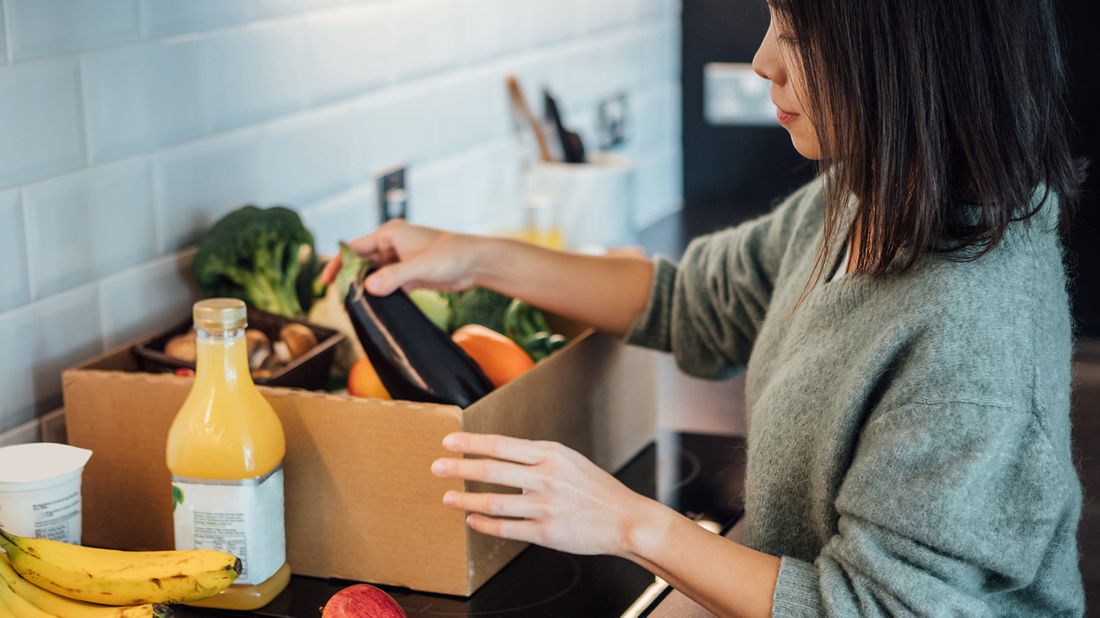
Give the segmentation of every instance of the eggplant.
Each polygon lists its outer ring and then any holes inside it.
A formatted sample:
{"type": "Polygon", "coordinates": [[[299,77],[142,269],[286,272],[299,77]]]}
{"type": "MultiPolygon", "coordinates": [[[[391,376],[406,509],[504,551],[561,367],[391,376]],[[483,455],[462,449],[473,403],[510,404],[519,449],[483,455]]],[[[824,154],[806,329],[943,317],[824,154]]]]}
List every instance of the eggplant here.
{"type": "Polygon", "coordinates": [[[371,271],[363,270],[349,288],[345,306],[359,341],[383,384],[394,399],[456,405],[465,408],[491,392],[493,385],[479,366],[415,305],[405,292],[399,289],[388,296],[371,295],[365,288],[364,279],[371,271]]]}

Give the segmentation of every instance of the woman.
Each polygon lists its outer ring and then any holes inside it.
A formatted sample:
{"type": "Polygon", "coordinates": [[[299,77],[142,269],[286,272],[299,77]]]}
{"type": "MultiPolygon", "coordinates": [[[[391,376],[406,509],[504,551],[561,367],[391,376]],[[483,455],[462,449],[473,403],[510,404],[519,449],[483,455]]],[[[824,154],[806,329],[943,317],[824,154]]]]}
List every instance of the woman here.
{"type": "Polygon", "coordinates": [[[1073,198],[1081,174],[1068,152],[1063,105],[1063,70],[1050,1],[773,0],[770,27],[754,60],[755,71],[770,81],[781,121],[801,155],[822,162],[822,175],[763,218],[691,243],[681,264],[616,257],[594,258],[392,222],[354,244],[360,253],[388,264],[367,281],[370,291],[383,295],[401,286],[459,288],[480,284],[625,337],[629,342],[671,351],[685,371],[710,378],[746,364],[749,419],[745,545],[710,534],[664,506],[632,493],[589,461],[560,445],[487,435],[453,434],[443,444],[457,455],[434,462],[433,474],[522,488],[523,494],[446,493],[443,504],[469,512],[468,524],[480,533],[528,541],[570,552],[612,554],[634,560],[720,615],[1081,615],[1084,602],[1075,541],[1082,496],[1071,458],[1069,412],[1071,329],[1058,228],[1060,206],[1073,198]]]}

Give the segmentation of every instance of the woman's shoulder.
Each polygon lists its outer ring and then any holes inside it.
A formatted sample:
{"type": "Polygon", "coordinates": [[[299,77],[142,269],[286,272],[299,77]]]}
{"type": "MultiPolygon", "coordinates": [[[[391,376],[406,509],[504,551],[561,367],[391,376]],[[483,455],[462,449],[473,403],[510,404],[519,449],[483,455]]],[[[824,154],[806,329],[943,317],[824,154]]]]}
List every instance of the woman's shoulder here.
{"type": "Polygon", "coordinates": [[[1027,298],[1035,302],[1050,301],[1052,295],[1064,294],[1066,283],[1063,247],[1059,230],[1060,207],[1057,199],[1052,197],[1035,206],[1034,215],[1009,224],[1004,235],[993,247],[983,254],[976,248],[949,253],[929,253],[914,269],[915,279],[942,291],[943,300],[965,312],[971,310],[983,314],[999,303],[1006,309],[1012,308],[1021,309],[1020,303],[1027,298]],[[960,298],[972,299],[970,303],[954,302],[960,298]]]}
{"type": "Polygon", "coordinates": [[[987,254],[970,261],[958,261],[946,256],[930,256],[918,263],[912,272],[885,286],[879,302],[902,309],[912,321],[904,366],[908,373],[920,376],[912,385],[920,391],[935,383],[937,392],[963,394],[974,400],[1006,403],[1027,409],[1037,400],[1061,402],[1054,407],[1063,408],[1063,396],[1068,390],[1068,370],[1072,353],[1072,323],[1060,242],[1054,203],[1029,220],[1014,222],[1002,242],[987,254]]]}

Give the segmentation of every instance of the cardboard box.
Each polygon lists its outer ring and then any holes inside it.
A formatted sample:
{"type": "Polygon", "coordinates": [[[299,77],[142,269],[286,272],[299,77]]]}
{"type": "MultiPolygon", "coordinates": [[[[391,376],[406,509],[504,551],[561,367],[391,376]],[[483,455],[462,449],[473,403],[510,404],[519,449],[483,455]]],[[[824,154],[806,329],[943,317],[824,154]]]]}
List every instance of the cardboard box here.
{"type": "MultiPolygon", "coordinates": [[[[368,400],[282,388],[260,389],[282,419],[287,438],[286,473],[287,558],[296,574],[366,581],[446,594],[471,595],[526,546],[485,536],[467,529],[463,514],[442,507],[440,498],[448,489],[462,489],[462,481],[436,479],[429,472],[430,463],[447,452],[439,445],[446,434],[460,430],[560,441],[580,451],[608,471],[621,467],[655,437],[655,357],[651,351],[628,347],[608,336],[588,331],[526,375],[464,410],[454,406],[368,400]]],[[[167,431],[191,386],[190,378],[138,373],[128,346],[93,360],[62,375],[69,443],[95,451],[83,475],[84,543],[126,550],[173,548],[169,473],[164,462],[167,431]]]]}

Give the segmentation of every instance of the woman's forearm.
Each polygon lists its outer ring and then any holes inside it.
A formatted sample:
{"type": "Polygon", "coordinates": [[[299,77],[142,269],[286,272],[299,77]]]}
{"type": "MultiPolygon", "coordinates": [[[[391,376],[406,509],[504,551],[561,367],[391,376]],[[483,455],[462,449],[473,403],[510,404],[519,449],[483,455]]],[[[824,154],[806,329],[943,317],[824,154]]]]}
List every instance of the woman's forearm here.
{"type": "Polygon", "coordinates": [[[649,261],[640,257],[608,256],[592,256],[546,249],[516,241],[485,238],[475,278],[477,284],[523,300],[550,312],[587,324],[617,336],[625,335],[648,301],[653,269],[649,261]]]}
{"type": "Polygon", "coordinates": [[[708,531],[671,509],[654,501],[647,500],[644,507],[639,508],[624,533],[624,556],[649,570],[709,610],[720,616],[770,616],[780,562],[776,557],[756,551],[708,531]]]}

